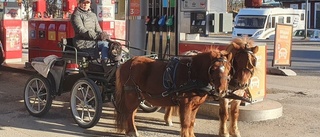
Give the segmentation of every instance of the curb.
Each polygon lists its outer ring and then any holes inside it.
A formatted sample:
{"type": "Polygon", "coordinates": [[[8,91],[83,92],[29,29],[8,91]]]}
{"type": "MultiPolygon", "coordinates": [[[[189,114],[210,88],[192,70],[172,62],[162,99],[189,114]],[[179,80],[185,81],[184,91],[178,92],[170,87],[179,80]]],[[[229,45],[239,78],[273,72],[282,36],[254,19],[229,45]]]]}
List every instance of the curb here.
{"type": "MultiPolygon", "coordinates": [[[[265,99],[265,100],[258,102],[245,106],[240,106],[240,110],[239,121],[262,121],[266,120],[275,119],[281,117],[283,112],[283,107],[279,102],[268,99],[265,99]]],[[[207,116],[213,117],[219,119],[219,102],[208,102],[201,105],[198,113],[207,116]]]]}

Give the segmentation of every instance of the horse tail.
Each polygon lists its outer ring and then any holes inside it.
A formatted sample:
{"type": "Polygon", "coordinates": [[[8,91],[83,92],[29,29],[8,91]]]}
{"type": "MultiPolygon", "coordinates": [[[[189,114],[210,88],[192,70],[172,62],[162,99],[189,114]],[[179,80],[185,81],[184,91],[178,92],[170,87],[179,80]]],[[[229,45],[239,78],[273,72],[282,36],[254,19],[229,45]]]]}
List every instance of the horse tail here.
{"type": "Polygon", "coordinates": [[[121,79],[121,71],[120,73],[121,67],[119,67],[116,72],[116,84],[115,101],[115,120],[117,132],[122,132],[127,130],[128,128],[127,121],[128,113],[126,112],[126,108],[124,96],[125,95],[123,89],[124,84],[121,79]]]}

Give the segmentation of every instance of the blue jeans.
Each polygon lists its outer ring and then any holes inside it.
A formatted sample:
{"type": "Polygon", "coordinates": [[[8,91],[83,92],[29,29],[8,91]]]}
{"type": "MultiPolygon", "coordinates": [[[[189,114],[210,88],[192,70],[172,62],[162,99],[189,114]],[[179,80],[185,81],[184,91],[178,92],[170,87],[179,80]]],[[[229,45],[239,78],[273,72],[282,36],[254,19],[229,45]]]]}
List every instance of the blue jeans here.
{"type": "Polygon", "coordinates": [[[106,41],[98,41],[98,48],[101,53],[101,59],[103,60],[107,60],[108,58],[108,51],[109,49],[108,44],[110,44],[106,41]]]}

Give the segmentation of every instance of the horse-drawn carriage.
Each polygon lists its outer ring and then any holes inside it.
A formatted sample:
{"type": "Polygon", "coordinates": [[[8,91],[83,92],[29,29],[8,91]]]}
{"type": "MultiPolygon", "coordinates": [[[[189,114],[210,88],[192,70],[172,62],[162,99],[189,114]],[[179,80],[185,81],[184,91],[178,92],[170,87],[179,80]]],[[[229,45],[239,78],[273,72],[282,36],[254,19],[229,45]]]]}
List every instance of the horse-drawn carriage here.
{"type": "MultiPolygon", "coordinates": [[[[33,63],[43,65],[46,71],[42,74],[33,76],[27,82],[24,93],[25,104],[30,114],[34,116],[41,116],[48,112],[51,106],[53,97],[60,95],[65,92],[71,91],[70,105],[73,118],[80,127],[88,128],[93,126],[99,121],[102,111],[102,101],[112,101],[115,106],[115,118],[117,131],[123,132],[130,136],[139,136],[135,123],[135,114],[140,103],[146,101],[153,105],[166,107],[179,105],[181,132],[181,136],[194,136],[194,128],[196,114],[200,106],[206,99],[209,94],[218,95],[220,108],[220,122],[219,136],[240,136],[237,124],[239,113],[239,107],[241,100],[250,101],[243,96],[247,96],[250,100],[250,93],[246,90],[250,84],[250,80],[254,73],[256,61],[255,53],[258,51],[258,47],[254,46],[253,41],[247,38],[234,39],[224,52],[216,49],[211,49],[206,52],[185,58],[179,59],[173,58],[167,61],[151,59],[143,56],[135,57],[129,60],[110,60],[108,70],[104,70],[98,62],[85,52],[78,52],[76,48],[68,46],[67,42],[60,43],[61,49],[71,48],[75,51],[63,51],[64,54],[62,58],[51,56],[45,58],[41,58],[33,63]],[[226,125],[229,116],[228,106],[230,101],[231,124],[228,131],[226,125]],[[68,54],[73,54],[73,61],[67,57],[68,54]],[[211,85],[211,89],[207,90],[207,85],[211,85]]],[[[112,54],[118,56],[122,54],[118,50],[111,48],[112,54]]],[[[167,116],[166,122],[172,122],[167,116]]],[[[37,65],[33,65],[35,69],[37,65]]]]}
{"type": "MultiPolygon", "coordinates": [[[[59,57],[52,55],[45,57],[39,57],[32,59],[31,64],[32,66],[39,74],[32,76],[27,82],[24,91],[24,100],[26,108],[31,115],[38,117],[45,115],[51,107],[52,101],[55,97],[67,92],[71,92],[70,105],[72,115],[75,121],[80,127],[87,128],[93,127],[99,120],[102,112],[102,102],[109,102],[114,100],[115,86],[115,73],[119,65],[129,58],[128,50],[129,42],[123,45],[115,41],[109,41],[109,45],[110,49],[109,58],[106,69],[104,69],[99,59],[98,52],[95,48],[83,50],[81,51],[73,46],[71,38],[65,39],[58,43],[62,50],[62,57],[59,57]]],[[[140,107],[147,112],[151,112],[159,110],[159,107],[154,107],[142,100],[140,107]]]]}

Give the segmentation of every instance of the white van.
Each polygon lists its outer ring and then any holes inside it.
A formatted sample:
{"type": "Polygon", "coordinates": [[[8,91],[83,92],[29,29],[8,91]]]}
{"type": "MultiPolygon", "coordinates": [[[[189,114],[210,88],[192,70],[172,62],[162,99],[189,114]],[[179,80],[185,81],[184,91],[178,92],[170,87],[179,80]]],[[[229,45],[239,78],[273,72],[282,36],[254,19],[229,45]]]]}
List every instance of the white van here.
{"type": "Polygon", "coordinates": [[[275,28],[277,23],[286,24],[292,24],[293,26],[293,31],[296,29],[304,29],[305,25],[305,10],[288,8],[245,8],[240,10],[234,21],[234,26],[232,34],[232,37],[237,37],[245,35],[258,39],[269,39],[270,36],[274,36],[275,34],[275,28]]]}

